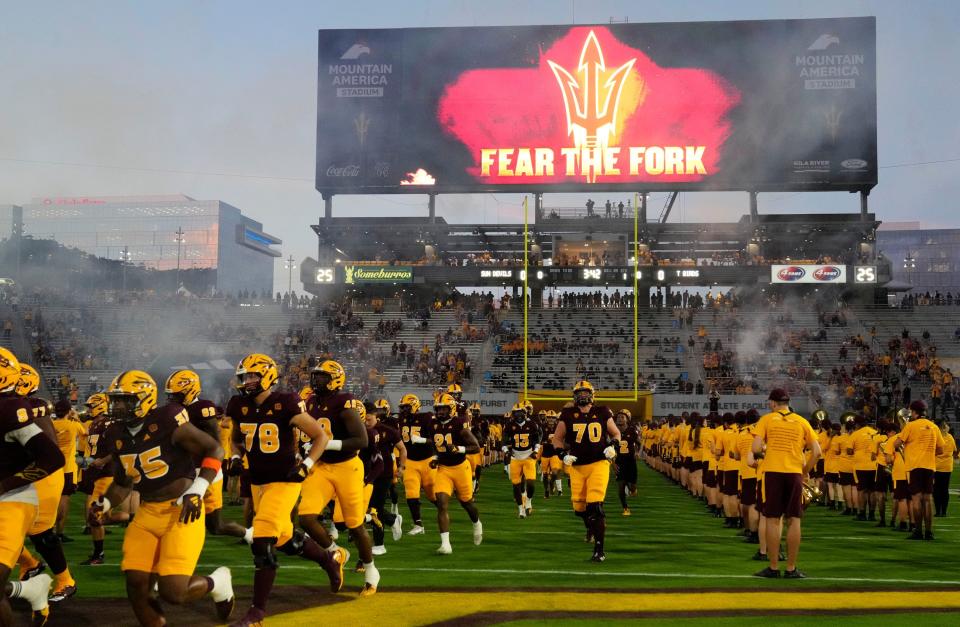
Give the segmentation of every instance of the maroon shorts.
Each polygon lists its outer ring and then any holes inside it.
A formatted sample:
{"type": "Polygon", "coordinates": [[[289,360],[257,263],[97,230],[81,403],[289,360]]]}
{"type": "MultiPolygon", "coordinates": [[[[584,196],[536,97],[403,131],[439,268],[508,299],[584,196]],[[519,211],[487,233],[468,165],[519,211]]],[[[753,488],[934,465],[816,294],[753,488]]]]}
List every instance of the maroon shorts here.
{"type": "Polygon", "coordinates": [[[849,472],[839,472],[839,484],[842,486],[851,486],[855,485],[854,474],[849,472]]]}
{"type": "Polygon", "coordinates": [[[62,496],[70,496],[74,494],[77,490],[77,485],[75,481],[75,474],[72,472],[64,473],[64,486],[62,492],[62,496]]]}
{"type": "Polygon", "coordinates": [[[824,477],[825,467],[825,460],[821,458],[817,462],[816,466],[810,474],[811,478],[820,478],[824,477]]]}
{"type": "Polygon", "coordinates": [[[252,498],[250,472],[248,469],[244,469],[240,475],[239,492],[240,498],[252,498]]]}
{"type": "Polygon", "coordinates": [[[825,473],[824,478],[825,482],[830,483],[835,483],[833,484],[839,483],[839,473],[832,472],[830,473],[825,473]]]}
{"type": "Polygon", "coordinates": [[[856,483],[858,490],[867,492],[874,491],[875,487],[876,469],[864,470],[859,469],[855,471],[856,479],[856,483]]]}
{"type": "Polygon", "coordinates": [[[756,504],[757,490],[757,482],[756,478],[743,478],[741,482],[740,498],[742,506],[751,506],[756,504]]]}
{"type": "Polygon", "coordinates": [[[782,516],[789,518],[801,518],[803,513],[802,500],[802,474],[796,473],[765,472],[763,481],[765,493],[764,513],[767,518],[778,518],[782,516]]]}
{"type": "Polygon", "coordinates": [[[765,506],[763,490],[764,490],[763,483],[764,483],[762,479],[758,477],[756,481],[756,499],[755,506],[757,510],[761,515],[765,515],[765,506]]]}
{"type": "Polygon", "coordinates": [[[919,468],[908,471],[910,495],[923,494],[932,494],[934,482],[934,471],[929,469],[919,468]]]}
{"type": "Polygon", "coordinates": [[[739,471],[737,470],[725,470],[723,474],[722,494],[729,496],[737,496],[739,485],[738,487],[739,471]]]}
{"type": "Polygon", "coordinates": [[[906,480],[898,480],[894,482],[893,494],[894,500],[906,500],[910,498],[910,493],[909,482],[906,480]]]}
{"type": "Polygon", "coordinates": [[[714,470],[706,470],[704,474],[704,486],[711,488],[717,487],[717,472],[714,470]]]}
{"type": "Polygon", "coordinates": [[[692,457],[685,457],[683,463],[683,468],[685,468],[689,471],[693,471],[694,469],[694,463],[692,457]]]}
{"type": "Polygon", "coordinates": [[[887,471],[885,466],[879,466],[875,472],[875,478],[874,491],[884,493],[888,492],[891,488],[891,474],[887,471]]]}

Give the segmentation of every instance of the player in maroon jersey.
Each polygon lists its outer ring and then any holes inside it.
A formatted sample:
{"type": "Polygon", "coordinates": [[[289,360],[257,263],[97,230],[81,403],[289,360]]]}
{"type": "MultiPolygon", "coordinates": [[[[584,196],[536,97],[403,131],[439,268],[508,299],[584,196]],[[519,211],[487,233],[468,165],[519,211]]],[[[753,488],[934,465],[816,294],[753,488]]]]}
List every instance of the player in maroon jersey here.
{"type": "Polygon", "coordinates": [[[248,460],[254,511],[251,549],[255,567],[252,605],[235,627],[248,627],[262,624],[266,613],[266,605],[278,568],[276,549],[288,555],[299,555],[320,565],[327,572],[332,592],[340,591],[343,580],[343,566],[348,556],[342,549],[333,553],[323,550],[315,541],[292,526],[291,513],[301,495],[301,485],[311,472],[327,443],[327,434],[307,412],[305,403],[297,394],[274,391],[279,375],[275,361],[267,355],[255,353],[247,356],[238,364],[236,388],[239,394],[230,399],[225,412],[233,421],[232,442],[235,451],[248,460]],[[298,460],[295,428],[306,434],[311,440],[307,456],[298,460]]]}
{"type": "Polygon", "coordinates": [[[12,352],[0,346],[0,625],[13,625],[12,611],[7,598],[20,598],[31,602],[33,625],[45,625],[49,611],[47,597],[51,579],[47,574],[39,574],[26,581],[9,582],[11,571],[21,553],[24,540],[38,514],[38,492],[35,484],[63,468],[65,460],[54,439],[50,438],[35,422],[31,405],[16,394],[16,387],[20,379],[20,364],[12,352]]]}
{"type": "Polygon", "coordinates": [[[402,518],[400,514],[387,511],[385,507],[386,498],[394,478],[394,465],[393,452],[395,448],[398,453],[398,471],[402,471],[406,462],[406,450],[398,430],[381,420],[377,405],[365,406],[366,414],[365,421],[368,431],[368,439],[373,430],[372,439],[382,459],[384,469],[373,482],[373,488],[369,504],[372,511],[376,511],[383,525],[373,527],[374,545],[372,549],[373,555],[382,555],[387,552],[384,542],[384,528],[390,528],[394,542],[402,538],[402,518]]]}
{"type": "Polygon", "coordinates": [[[434,488],[436,469],[430,465],[434,450],[430,430],[433,423],[433,414],[420,412],[420,401],[415,394],[406,394],[401,399],[399,406],[399,414],[402,438],[407,450],[407,461],[403,479],[405,495],[413,523],[408,535],[419,535],[424,533],[421,511],[420,494],[422,489],[430,503],[435,503],[434,488]]]}
{"type": "MultiPolygon", "coordinates": [[[[202,391],[200,377],[196,372],[189,370],[179,370],[171,374],[165,385],[168,401],[179,404],[186,408],[191,424],[220,442],[219,412],[214,402],[198,397],[202,391]]],[[[244,537],[246,529],[237,523],[223,520],[221,514],[223,502],[223,482],[224,476],[222,468],[217,474],[204,497],[205,525],[208,533],[215,535],[228,535],[240,538],[244,537]]],[[[196,459],[198,474],[200,460],[196,459]]]]}
{"type": "Polygon", "coordinates": [[[503,452],[509,455],[510,476],[515,501],[518,507],[519,518],[525,518],[532,513],[532,504],[536,483],[536,460],[541,446],[542,434],[540,428],[523,404],[517,402],[512,409],[512,420],[504,427],[503,442],[503,452]]]}
{"type": "Polygon", "coordinates": [[[636,460],[638,455],[640,435],[639,431],[631,421],[631,415],[629,410],[625,408],[617,411],[615,419],[621,434],[615,460],[616,476],[618,484],[618,493],[623,509],[623,516],[630,516],[631,512],[627,503],[627,497],[636,495],[637,473],[637,465],[636,460]]]}
{"type": "Polygon", "coordinates": [[[552,440],[558,450],[566,449],[562,462],[568,467],[571,484],[571,497],[575,514],[582,518],[587,529],[587,538],[594,541],[594,550],[591,561],[604,562],[605,515],[603,508],[610,472],[610,463],[616,456],[616,452],[619,447],[620,433],[609,408],[593,404],[595,388],[587,381],[583,380],[576,383],[573,390],[574,407],[563,408],[552,440]]]}
{"type": "Polygon", "coordinates": [[[321,546],[331,552],[340,550],[319,520],[319,514],[332,499],[336,498],[343,514],[344,521],[357,548],[362,562],[365,582],[360,594],[363,598],[375,594],[381,577],[374,563],[371,540],[365,527],[367,503],[364,492],[364,466],[357,453],[368,446],[368,435],[360,413],[364,409],[362,403],[344,390],[346,375],[342,365],[327,359],[311,370],[311,383],[314,393],[307,402],[307,411],[317,422],[329,439],[317,466],[304,485],[303,497],[299,507],[300,523],[321,546]]]}
{"type": "Polygon", "coordinates": [[[208,577],[193,575],[205,540],[202,498],[222,463],[223,451],[218,441],[191,425],[186,411],[178,404],[157,405],[157,385],[146,372],[134,370],[120,373],[106,390],[114,420],[101,436],[99,449],[111,458],[114,480],[104,495],[91,504],[87,520],[92,527],[98,525],[112,502],[121,502],[134,487],[141,495],[141,506],[125,534],[121,567],[125,574],[128,597],[140,625],[165,625],[162,608],[151,594],[153,579],[157,582],[160,598],[172,604],[181,604],[197,600],[209,593],[215,602],[218,620],[227,620],[235,604],[229,568],[219,567],[208,577]],[[195,471],[194,457],[202,458],[200,474],[195,471]]]}
{"type": "Polygon", "coordinates": [[[464,419],[455,415],[457,406],[455,398],[448,394],[441,394],[434,405],[433,443],[436,453],[435,464],[437,468],[435,490],[441,546],[437,550],[437,554],[452,554],[452,548],[449,538],[449,528],[450,524],[448,508],[450,497],[456,492],[462,508],[466,511],[473,525],[473,539],[476,546],[482,542],[482,524],[479,519],[479,513],[473,498],[473,477],[466,455],[479,453],[480,447],[464,419]]]}

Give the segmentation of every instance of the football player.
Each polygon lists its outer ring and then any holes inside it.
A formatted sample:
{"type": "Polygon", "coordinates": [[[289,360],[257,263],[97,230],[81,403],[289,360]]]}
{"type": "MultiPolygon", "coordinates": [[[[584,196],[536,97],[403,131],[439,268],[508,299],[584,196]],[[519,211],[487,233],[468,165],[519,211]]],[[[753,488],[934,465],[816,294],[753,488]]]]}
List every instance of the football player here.
{"type": "Polygon", "coordinates": [[[442,544],[437,550],[437,554],[452,554],[452,548],[449,538],[450,523],[448,509],[449,501],[455,490],[461,506],[467,513],[473,525],[473,540],[475,545],[482,543],[482,524],[479,519],[479,513],[473,498],[473,478],[466,455],[479,453],[480,447],[463,418],[455,416],[456,402],[452,395],[444,394],[435,402],[434,409],[435,420],[431,430],[433,437],[433,445],[436,451],[435,463],[437,471],[434,487],[438,512],[438,527],[442,544]]]}
{"type": "Polygon", "coordinates": [[[64,531],[69,510],[70,497],[76,492],[79,479],[79,468],[77,463],[78,451],[78,444],[87,436],[87,430],[72,407],[67,408],[62,407],[60,412],[55,406],[55,416],[53,422],[57,437],[57,442],[65,458],[64,486],[58,508],[56,526],[57,535],[62,539],[66,538],[64,531]],[[66,414],[61,411],[66,408],[66,414]]]}
{"type": "MultiPolygon", "coordinates": [[[[50,597],[51,602],[60,602],[76,593],[77,587],[68,567],[62,544],[62,538],[57,535],[54,527],[65,485],[65,470],[71,465],[75,466],[75,446],[76,436],[83,429],[79,422],[66,420],[72,409],[68,400],[56,404],[64,422],[70,422],[65,427],[62,446],[53,419],[54,415],[53,408],[49,401],[36,396],[40,383],[39,374],[31,366],[20,363],[21,373],[16,392],[31,407],[33,420],[59,448],[65,459],[64,467],[35,483],[39,501],[37,518],[28,533],[35,548],[54,573],[54,589],[50,597]],[[66,462],[72,437],[73,453],[66,462]]],[[[21,571],[30,568],[36,560],[26,552],[23,557],[25,563],[21,564],[21,571]]]]}
{"type": "MultiPolygon", "coordinates": [[[[185,408],[192,424],[219,442],[221,438],[219,423],[220,415],[212,401],[200,398],[201,382],[199,375],[192,370],[178,370],[170,375],[165,384],[165,391],[169,402],[179,404],[185,408]]],[[[221,513],[223,505],[223,470],[220,469],[203,498],[206,530],[212,535],[228,535],[240,538],[244,536],[246,529],[237,523],[222,520],[221,513]]],[[[197,459],[197,472],[201,471],[198,463],[203,460],[197,459]]]]}
{"type": "Polygon", "coordinates": [[[455,415],[465,419],[467,415],[467,403],[462,400],[462,386],[456,383],[451,383],[446,389],[446,393],[451,395],[454,399],[456,403],[456,410],[455,415]]]}
{"type": "Polygon", "coordinates": [[[566,451],[562,460],[569,469],[572,502],[575,514],[583,520],[587,530],[587,537],[594,541],[594,550],[591,561],[604,562],[605,516],[603,506],[610,475],[610,465],[619,447],[620,432],[608,407],[594,405],[594,388],[587,380],[581,380],[576,383],[573,389],[574,407],[563,408],[552,440],[555,446],[566,451]]]}
{"type": "Polygon", "coordinates": [[[422,489],[429,501],[435,504],[434,487],[436,469],[431,467],[430,462],[433,455],[432,441],[427,438],[432,422],[432,416],[428,413],[420,413],[420,400],[415,394],[406,394],[401,399],[399,406],[399,414],[402,439],[407,451],[407,462],[403,477],[405,496],[413,523],[408,535],[418,535],[424,533],[421,511],[420,494],[422,489]]]}
{"type": "Polygon", "coordinates": [[[556,413],[550,409],[545,415],[545,427],[542,437],[540,453],[540,460],[541,472],[544,488],[544,498],[548,499],[553,491],[559,496],[562,496],[562,481],[561,477],[562,463],[552,442],[552,434],[556,427],[556,413]]]}
{"type": "MultiPolygon", "coordinates": [[[[392,467],[390,471],[391,482],[388,487],[388,491],[392,512],[398,515],[398,496],[397,487],[398,477],[403,475],[402,470],[397,464],[400,456],[399,447],[395,447],[391,454],[393,461],[392,467]]],[[[378,422],[400,434],[401,430],[398,418],[391,413],[391,407],[388,399],[378,399],[375,403],[375,408],[378,422]]],[[[406,449],[403,450],[403,460],[405,465],[406,457],[406,449]]],[[[402,445],[402,437],[400,442],[402,445]]]]}
{"type": "Polygon", "coordinates": [[[104,495],[91,504],[87,519],[91,527],[101,524],[101,517],[135,488],[141,494],[141,506],[124,536],[121,570],[125,573],[128,598],[140,625],[165,625],[162,607],[151,594],[155,576],[160,598],[172,604],[189,603],[210,594],[215,604],[218,620],[227,620],[235,604],[230,569],[219,567],[206,577],[193,575],[205,540],[202,497],[221,466],[223,452],[218,441],[191,425],[186,411],[178,404],[157,405],[158,387],[147,372],[132,370],[120,373],[107,389],[111,416],[115,419],[102,435],[98,448],[111,459],[114,480],[104,495]],[[198,474],[193,460],[198,457],[203,460],[198,474]]]}
{"type": "Polygon", "coordinates": [[[632,515],[627,502],[627,496],[635,496],[637,492],[637,461],[639,442],[639,432],[631,422],[632,416],[628,409],[624,408],[617,411],[615,418],[616,423],[621,435],[615,461],[616,476],[618,484],[618,494],[623,509],[622,516],[632,515]]]}
{"type": "Polygon", "coordinates": [[[328,552],[299,530],[294,530],[291,514],[301,494],[301,486],[326,446],[328,437],[317,421],[307,413],[306,403],[296,394],[274,391],[279,377],[277,365],[271,357],[254,352],[241,360],[236,369],[236,387],[238,394],[229,400],[226,412],[233,422],[233,450],[247,457],[254,513],[251,546],[255,568],[252,605],[235,627],[255,626],[262,623],[266,613],[266,605],[278,568],[276,549],[288,555],[299,555],[320,565],[328,574],[332,592],[340,591],[343,579],[343,565],[349,557],[345,551],[328,552]],[[311,439],[308,455],[298,461],[295,428],[311,439]]]}
{"type": "Polygon", "coordinates": [[[540,449],[542,438],[541,430],[521,402],[513,406],[511,413],[512,420],[504,429],[503,451],[509,458],[510,479],[513,486],[514,499],[518,507],[519,518],[525,518],[532,513],[533,507],[532,503],[536,484],[536,459],[540,449]]]}
{"type": "Polygon", "coordinates": [[[362,403],[344,390],[346,372],[337,361],[325,360],[311,370],[311,386],[315,392],[307,403],[307,411],[316,421],[329,439],[317,466],[304,485],[303,496],[299,508],[301,525],[326,550],[333,553],[342,551],[331,538],[327,530],[318,520],[319,514],[332,499],[336,498],[353,541],[357,547],[364,571],[365,584],[360,593],[361,598],[375,594],[380,577],[373,558],[371,541],[364,524],[367,507],[364,485],[364,465],[357,453],[368,446],[368,433],[361,415],[365,411],[362,403]]]}
{"type": "Polygon", "coordinates": [[[46,623],[49,612],[47,595],[52,580],[47,574],[39,574],[26,581],[9,581],[12,569],[21,553],[24,541],[38,515],[38,491],[35,484],[64,467],[64,458],[56,443],[35,423],[32,405],[16,391],[21,375],[20,363],[12,352],[0,346],[0,592],[0,625],[13,625],[13,619],[8,598],[19,598],[29,601],[33,612],[32,624],[39,627],[46,623]]]}
{"type": "MultiPolygon", "coordinates": [[[[99,447],[100,440],[110,423],[108,411],[110,402],[105,393],[95,393],[86,400],[87,415],[91,420],[84,443],[84,456],[82,460],[81,475],[78,490],[87,495],[84,511],[89,511],[91,504],[105,494],[113,480],[111,470],[103,468],[110,462],[110,458],[99,447]]],[[[93,546],[93,551],[86,561],[81,562],[82,565],[99,565],[104,563],[104,543],[105,533],[104,524],[129,521],[129,514],[116,511],[112,511],[101,516],[101,524],[92,527],[88,526],[93,546]]]]}
{"type": "Polygon", "coordinates": [[[477,453],[468,455],[467,459],[471,466],[473,481],[473,491],[475,495],[478,492],[481,473],[484,466],[485,448],[487,442],[489,438],[489,425],[481,416],[482,411],[479,403],[475,402],[468,408],[467,416],[468,426],[480,446],[480,449],[477,453]]]}
{"type": "Polygon", "coordinates": [[[402,474],[406,464],[406,450],[399,431],[381,420],[382,406],[375,404],[365,410],[365,420],[369,438],[370,431],[373,431],[377,450],[383,461],[383,472],[374,480],[369,505],[372,511],[378,512],[382,525],[373,525],[374,541],[372,551],[373,555],[384,555],[387,551],[384,544],[384,527],[390,527],[394,542],[402,538],[402,516],[394,512],[388,512],[385,507],[386,498],[394,483],[394,451],[397,451],[397,472],[402,474]]]}

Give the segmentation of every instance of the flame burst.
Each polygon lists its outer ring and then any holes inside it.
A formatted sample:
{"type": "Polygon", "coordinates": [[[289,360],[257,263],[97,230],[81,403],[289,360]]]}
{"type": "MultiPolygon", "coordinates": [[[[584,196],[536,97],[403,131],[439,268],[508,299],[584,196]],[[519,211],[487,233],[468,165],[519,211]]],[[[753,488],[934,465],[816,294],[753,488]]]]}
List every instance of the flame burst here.
{"type": "Polygon", "coordinates": [[[400,185],[436,185],[436,179],[425,170],[422,168],[418,168],[415,173],[413,172],[407,172],[407,179],[400,181],[400,185]]]}

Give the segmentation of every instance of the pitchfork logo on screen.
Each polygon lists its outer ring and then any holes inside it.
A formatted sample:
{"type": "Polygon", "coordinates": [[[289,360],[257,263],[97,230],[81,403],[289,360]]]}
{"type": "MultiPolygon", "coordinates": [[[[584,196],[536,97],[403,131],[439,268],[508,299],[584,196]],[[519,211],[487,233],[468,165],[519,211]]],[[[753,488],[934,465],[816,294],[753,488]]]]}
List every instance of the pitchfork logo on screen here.
{"type": "Polygon", "coordinates": [[[784,268],[779,271],[777,275],[780,280],[785,281],[798,281],[806,275],[806,271],[802,267],[794,266],[789,266],[791,267],[784,268]]]}
{"type": "Polygon", "coordinates": [[[540,54],[535,68],[489,68],[466,71],[444,89],[436,115],[447,133],[462,142],[473,155],[475,166],[466,170],[478,180],[495,184],[628,182],[637,181],[690,182],[702,180],[719,172],[722,147],[732,131],[728,113],[740,100],[740,92],[716,73],[700,68],[660,68],[642,51],[620,41],[604,27],[574,27],[540,54]]]}
{"type": "Polygon", "coordinates": [[[826,282],[834,281],[840,277],[842,271],[838,268],[833,266],[825,266],[815,270],[812,276],[814,280],[826,282]]]}

